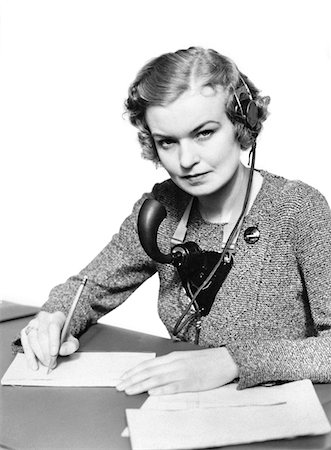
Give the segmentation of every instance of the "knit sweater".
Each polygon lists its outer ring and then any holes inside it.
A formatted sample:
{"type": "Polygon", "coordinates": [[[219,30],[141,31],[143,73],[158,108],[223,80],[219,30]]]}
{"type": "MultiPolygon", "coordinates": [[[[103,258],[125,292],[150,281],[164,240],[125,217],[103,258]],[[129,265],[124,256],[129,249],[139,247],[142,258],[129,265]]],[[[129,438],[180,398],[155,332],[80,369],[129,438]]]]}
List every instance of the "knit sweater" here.
{"type": "MultiPolygon", "coordinates": [[[[290,181],[261,170],[263,184],[244,222],[238,237],[233,267],[218,293],[209,314],[201,319],[200,345],[206,347],[226,346],[239,368],[239,389],[273,381],[287,381],[307,378],[315,382],[331,382],[331,214],[327,202],[317,190],[299,181],[290,181]],[[257,227],[260,233],[260,239],[254,243],[246,243],[243,232],[249,227],[257,227]]],[[[72,327],[73,334],[79,335],[91,324],[126,300],[129,295],[154,273],[158,272],[160,282],[158,310],[161,319],[170,333],[189,301],[181,284],[177,271],[172,265],[156,263],[148,257],[141,246],[137,231],[137,219],[139,210],[145,198],[156,198],[166,207],[167,216],[160,226],[158,234],[158,245],[163,253],[169,253],[171,248],[170,240],[190,198],[171,181],[155,185],[151,193],[143,195],[111,241],[92,262],[76,276],[70,278],[63,284],[53,288],[43,310],[51,312],[59,310],[67,313],[77,288],[83,277],[87,276],[89,281],[84,291],[75,314],[72,327]]],[[[205,222],[195,205],[190,214],[186,241],[196,241],[203,250],[221,251],[221,225],[205,222]]],[[[195,335],[194,324],[180,334],[180,339],[193,343],[195,335]]]]}

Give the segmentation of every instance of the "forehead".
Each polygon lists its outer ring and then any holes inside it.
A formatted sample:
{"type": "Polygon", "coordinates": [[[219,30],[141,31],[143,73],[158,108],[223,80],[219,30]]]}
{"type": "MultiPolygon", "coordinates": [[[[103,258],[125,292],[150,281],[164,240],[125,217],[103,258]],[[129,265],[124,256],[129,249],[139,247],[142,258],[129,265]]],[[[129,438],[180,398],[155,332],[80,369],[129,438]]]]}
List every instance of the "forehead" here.
{"type": "Polygon", "coordinates": [[[186,91],[173,102],[164,106],[151,106],[146,109],[146,118],[147,124],[152,134],[159,134],[167,136],[175,136],[184,134],[193,130],[200,126],[200,125],[209,121],[215,121],[220,122],[226,118],[226,114],[225,107],[227,99],[227,94],[222,86],[215,88],[209,87],[197,88],[186,91]]]}

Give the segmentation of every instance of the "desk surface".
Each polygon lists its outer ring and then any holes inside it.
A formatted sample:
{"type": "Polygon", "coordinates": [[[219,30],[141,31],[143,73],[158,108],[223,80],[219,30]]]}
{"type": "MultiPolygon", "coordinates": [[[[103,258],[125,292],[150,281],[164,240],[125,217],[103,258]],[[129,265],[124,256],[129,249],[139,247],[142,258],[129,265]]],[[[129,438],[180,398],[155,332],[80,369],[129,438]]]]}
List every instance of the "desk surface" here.
{"type": "MultiPolygon", "coordinates": [[[[9,449],[100,449],[127,450],[131,448],[129,439],[119,436],[126,425],[125,408],[139,408],[148,396],[144,394],[131,396],[118,392],[113,388],[67,388],[21,387],[1,386],[0,397],[0,448],[9,449]]],[[[159,355],[178,350],[198,348],[192,345],[183,343],[175,343],[170,340],[99,324],[90,328],[81,338],[81,351],[152,351],[159,355]]],[[[331,433],[325,436],[307,437],[290,440],[276,441],[247,445],[222,447],[230,450],[263,449],[322,449],[331,448],[331,433]]],[[[0,377],[2,377],[13,358],[10,348],[11,341],[22,327],[28,322],[27,318],[0,323],[1,356],[0,361],[0,377]]],[[[331,422],[331,385],[315,385],[316,392],[331,422]]]]}

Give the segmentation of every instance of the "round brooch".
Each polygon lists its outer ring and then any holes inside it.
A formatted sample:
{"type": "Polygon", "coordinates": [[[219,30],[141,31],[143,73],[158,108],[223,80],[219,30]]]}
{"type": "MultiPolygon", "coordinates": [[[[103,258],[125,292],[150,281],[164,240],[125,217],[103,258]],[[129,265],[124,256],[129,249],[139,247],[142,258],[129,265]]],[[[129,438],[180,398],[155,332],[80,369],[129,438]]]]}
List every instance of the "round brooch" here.
{"type": "Polygon", "coordinates": [[[244,237],[245,241],[249,244],[254,244],[258,241],[260,237],[260,233],[257,227],[250,227],[246,229],[244,233],[244,237]]]}

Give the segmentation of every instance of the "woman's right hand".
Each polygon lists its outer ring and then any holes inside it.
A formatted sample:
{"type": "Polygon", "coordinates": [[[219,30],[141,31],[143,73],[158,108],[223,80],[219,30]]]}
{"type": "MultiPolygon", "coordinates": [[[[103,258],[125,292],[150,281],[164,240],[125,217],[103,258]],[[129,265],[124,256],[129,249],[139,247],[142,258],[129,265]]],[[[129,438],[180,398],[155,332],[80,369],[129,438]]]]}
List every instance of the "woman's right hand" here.
{"type": "Polygon", "coordinates": [[[53,364],[58,355],[65,356],[70,355],[79,349],[79,340],[70,334],[60,348],[60,341],[61,331],[65,322],[65,317],[64,313],[59,311],[52,313],[41,311],[35,318],[30,321],[26,327],[21,330],[21,341],[28,365],[33,370],[38,370],[39,366],[39,362],[48,368],[52,364],[52,368],[56,367],[53,364]]]}

